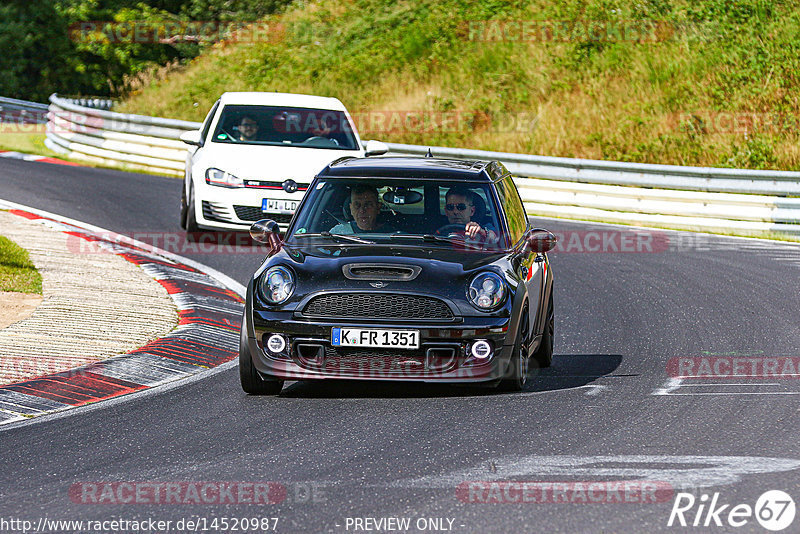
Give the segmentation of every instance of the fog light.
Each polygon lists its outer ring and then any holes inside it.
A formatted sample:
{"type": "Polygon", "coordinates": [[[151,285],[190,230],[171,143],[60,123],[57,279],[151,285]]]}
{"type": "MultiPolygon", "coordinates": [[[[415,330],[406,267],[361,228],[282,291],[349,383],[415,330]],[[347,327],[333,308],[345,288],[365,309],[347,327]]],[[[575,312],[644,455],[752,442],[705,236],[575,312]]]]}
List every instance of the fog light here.
{"type": "Polygon", "coordinates": [[[485,340],[478,340],[472,344],[471,348],[471,352],[472,356],[476,358],[481,360],[489,358],[492,354],[492,348],[489,342],[485,340]]]}
{"type": "Polygon", "coordinates": [[[287,344],[285,339],[282,335],[274,334],[269,337],[266,344],[268,351],[274,354],[278,354],[282,353],[285,349],[287,344]]]}

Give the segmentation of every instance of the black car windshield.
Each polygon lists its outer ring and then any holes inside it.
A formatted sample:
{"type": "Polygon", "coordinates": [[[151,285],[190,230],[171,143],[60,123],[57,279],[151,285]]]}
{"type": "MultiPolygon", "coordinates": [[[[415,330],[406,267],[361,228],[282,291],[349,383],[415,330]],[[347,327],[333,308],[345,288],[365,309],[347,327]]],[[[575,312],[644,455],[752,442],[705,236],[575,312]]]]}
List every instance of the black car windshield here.
{"type": "Polygon", "coordinates": [[[350,123],[343,111],[304,108],[249,105],[226,105],[223,109],[212,138],[212,142],[238,144],[284,146],[308,148],[344,150],[355,150],[359,148],[350,123]]]}
{"type": "Polygon", "coordinates": [[[394,244],[486,250],[504,250],[508,248],[508,241],[492,184],[403,179],[323,179],[312,185],[287,235],[286,242],[292,244],[324,241],[329,243],[356,244],[394,244]]]}

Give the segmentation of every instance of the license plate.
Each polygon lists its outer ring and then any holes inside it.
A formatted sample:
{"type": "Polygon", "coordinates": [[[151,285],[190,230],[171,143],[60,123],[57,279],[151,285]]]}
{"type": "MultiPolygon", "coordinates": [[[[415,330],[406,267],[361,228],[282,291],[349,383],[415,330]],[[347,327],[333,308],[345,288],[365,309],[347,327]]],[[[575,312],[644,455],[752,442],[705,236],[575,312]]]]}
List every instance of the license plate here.
{"type": "Polygon", "coordinates": [[[350,347],[398,348],[403,349],[415,349],[419,348],[419,331],[415,330],[393,330],[334,327],[332,330],[332,335],[331,342],[333,346],[350,347]]]}
{"type": "Polygon", "coordinates": [[[264,198],[262,201],[262,206],[261,208],[262,212],[281,213],[293,213],[296,211],[299,201],[282,199],[272,199],[264,198]]]}

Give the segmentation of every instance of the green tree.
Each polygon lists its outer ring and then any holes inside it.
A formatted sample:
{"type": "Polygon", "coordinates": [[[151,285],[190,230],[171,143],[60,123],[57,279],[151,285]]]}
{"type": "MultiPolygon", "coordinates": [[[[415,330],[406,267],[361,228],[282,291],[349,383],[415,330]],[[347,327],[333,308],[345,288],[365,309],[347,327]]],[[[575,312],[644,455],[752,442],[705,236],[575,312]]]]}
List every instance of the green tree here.
{"type": "Polygon", "coordinates": [[[44,102],[55,87],[66,85],[80,91],[85,89],[79,80],[74,77],[70,60],[72,48],[66,31],[67,25],[65,20],[55,9],[53,4],[48,2],[14,2],[0,4],[0,70],[3,74],[0,78],[0,96],[20,98],[44,102]]]}

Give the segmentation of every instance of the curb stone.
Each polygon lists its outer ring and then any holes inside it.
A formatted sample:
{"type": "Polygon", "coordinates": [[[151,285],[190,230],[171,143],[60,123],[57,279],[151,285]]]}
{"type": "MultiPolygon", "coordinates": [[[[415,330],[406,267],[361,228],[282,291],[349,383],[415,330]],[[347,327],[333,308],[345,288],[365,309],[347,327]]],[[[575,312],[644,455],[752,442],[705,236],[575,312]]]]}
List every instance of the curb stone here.
{"type": "Polygon", "coordinates": [[[194,262],[127,239],[113,240],[106,231],[102,235],[88,226],[14,204],[0,202],[12,208],[12,213],[49,225],[108,250],[139,266],[165,288],[178,309],[179,321],[177,328],[165,336],[133,351],[63,372],[51,374],[0,387],[0,425],[7,424],[108,399],[154,387],[197,374],[237,358],[243,299],[240,293],[229,288],[231,281],[206,273],[194,262]]]}

